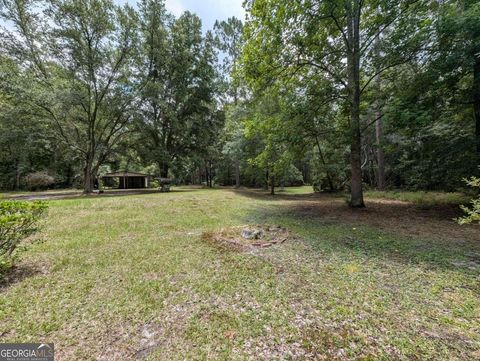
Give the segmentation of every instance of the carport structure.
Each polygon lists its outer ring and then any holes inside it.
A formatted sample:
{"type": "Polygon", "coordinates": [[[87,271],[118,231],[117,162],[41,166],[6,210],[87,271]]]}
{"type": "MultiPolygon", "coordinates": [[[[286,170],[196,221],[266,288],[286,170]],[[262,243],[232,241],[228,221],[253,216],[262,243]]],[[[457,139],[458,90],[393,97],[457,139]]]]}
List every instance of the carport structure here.
{"type": "Polygon", "coordinates": [[[123,171],[125,172],[117,172],[105,174],[102,179],[107,186],[112,184],[114,179],[118,177],[118,189],[142,189],[149,188],[150,182],[153,177],[152,175],[140,173],[123,171]]]}

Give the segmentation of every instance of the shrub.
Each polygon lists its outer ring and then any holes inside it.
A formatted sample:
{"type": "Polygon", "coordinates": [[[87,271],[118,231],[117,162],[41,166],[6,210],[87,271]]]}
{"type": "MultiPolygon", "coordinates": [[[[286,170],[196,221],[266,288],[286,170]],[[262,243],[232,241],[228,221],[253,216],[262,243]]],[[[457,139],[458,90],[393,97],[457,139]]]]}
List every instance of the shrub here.
{"type": "Polygon", "coordinates": [[[33,173],[27,174],[25,178],[25,183],[26,187],[30,190],[35,190],[46,189],[50,186],[55,183],[55,178],[50,175],[46,172],[35,172],[33,173]]]}
{"type": "Polygon", "coordinates": [[[304,183],[302,174],[293,164],[287,165],[280,163],[279,168],[275,169],[276,185],[285,186],[289,187],[292,186],[302,186],[304,183]]]}
{"type": "Polygon", "coordinates": [[[303,176],[300,170],[296,167],[292,165],[291,165],[285,175],[285,180],[286,186],[302,186],[304,185],[304,181],[303,176]]]}
{"type": "Polygon", "coordinates": [[[159,180],[155,179],[154,179],[150,181],[149,186],[151,188],[159,188],[161,187],[160,182],[159,180]]]}
{"type": "Polygon", "coordinates": [[[31,202],[9,201],[0,201],[0,271],[11,263],[13,259],[14,252],[22,241],[35,233],[38,229],[40,220],[47,209],[47,203],[39,201],[31,202]]]}
{"type": "MultiPolygon", "coordinates": [[[[461,206],[462,210],[467,214],[464,217],[457,220],[459,224],[468,224],[474,222],[478,222],[480,225],[480,196],[471,201],[472,206],[473,207],[469,208],[465,206],[461,206]]],[[[480,178],[476,178],[472,177],[471,179],[466,181],[469,186],[480,189],[480,178]]]]}

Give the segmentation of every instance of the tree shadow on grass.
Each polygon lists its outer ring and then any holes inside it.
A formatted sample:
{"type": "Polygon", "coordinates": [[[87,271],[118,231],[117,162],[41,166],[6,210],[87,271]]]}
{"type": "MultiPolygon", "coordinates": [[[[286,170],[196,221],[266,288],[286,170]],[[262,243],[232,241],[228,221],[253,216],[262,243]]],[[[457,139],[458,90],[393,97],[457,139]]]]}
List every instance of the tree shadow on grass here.
{"type": "Polygon", "coordinates": [[[460,214],[457,209],[448,206],[429,209],[419,209],[409,203],[386,200],[368,200],[366,209],[351,209],[342,198],[329,195],[293,195],[273,197],[256,192],[238,192],[242,195],[267,201],[264,205],[252,210],[248,216],[258,222],[280,224],[298,231],[311,243],[314,249],[318,247],[361,256],[380,258],[406,263],[421,263],[428,266],[449,269],[471,274],[480,274],[480,230],[478,226],[460,226],[452,219],[460,214]],[[270,203],[273,198],[279,202],[270,203]]]}
{"type": "Polygon", "coordinates": [[[235,194],[249,198],[257,200],[274,201],[280,201],[284,200],[289,201],[299,201],[314,202],[325,197],[335,198],[340,199],[344,199],[344,194],[340,193],[318,193],[290,194],[282,192],[278,192],[273,196],[267,191],[263,189],[251,189],[242,188],[238,189],[234,189],[232,190],[235,194]]]}
{"type": "Polygon", "coordinates": [[[327,222],[337,221],[346,224],[367,225],[388,231],[392,231],[406,236],[430,238],[471,240],[480,242],[480,231],[477,225],[460,226],[453,220],[462,215],[461,209],[455,205],[443,205],[422,209],[410,203],[396,200],[380,199],[366,199],[366,208],[356,209],[350,208],[342,194],[319,194],[283,195],[270,196],[261,191],[242,190],[234,192],[241,196],[270,203],[279,204],[281,209],[285,209],[294,216],[327,222]]]}
{"type": "Polygon", "coordinates": [[[36,276],[45,274],[46,272],[45,268],[32,264],[22,263],[24,264],[15,265],[8,269],[4,271],[4,273],[0,275],[0,292],[8,288],[13,285],[22,281],[28,278],[36,276]]]}

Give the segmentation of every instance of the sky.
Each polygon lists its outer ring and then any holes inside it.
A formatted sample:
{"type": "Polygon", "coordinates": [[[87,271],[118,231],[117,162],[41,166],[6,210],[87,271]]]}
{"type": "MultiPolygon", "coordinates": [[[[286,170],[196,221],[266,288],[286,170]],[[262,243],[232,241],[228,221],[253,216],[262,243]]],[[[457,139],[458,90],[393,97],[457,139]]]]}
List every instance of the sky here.
{"type": "MultiPolygon", "coordinates": [[[[202,19],[203,29],[204,31],[212,29],[216,20],[225,20],[229,17],[234,16],[244,21],[245,13],[242,7],[243,0],[165,0],[167,10],[176,16],[181,15],[184,11],[188,10],[198,15],[202,19]]],[[[136,5],[137,0],[115,0],[116,3],[120,4],[124,4],[127,2],[132,6],[136,5]]],[[[0,25],[8,25],[0,21],[0,25]]]]}
{"type": "MultiPolygon", "coordinates": [[[[243,0],[165,0],[167,10],[176,16],[181,15],[184,11],[188,10],[198,15],[202,20],[204,31],[212,29],[216,20],[225,20],[229,17],[234,16],[244,21],[245,13],[242,6],[243,0]]],[[[128,0],[129,4],[134,5],[137,0],[128,0]]],[[[121,0],[117,0],[117,2],[122,2],[121,0]]]]}

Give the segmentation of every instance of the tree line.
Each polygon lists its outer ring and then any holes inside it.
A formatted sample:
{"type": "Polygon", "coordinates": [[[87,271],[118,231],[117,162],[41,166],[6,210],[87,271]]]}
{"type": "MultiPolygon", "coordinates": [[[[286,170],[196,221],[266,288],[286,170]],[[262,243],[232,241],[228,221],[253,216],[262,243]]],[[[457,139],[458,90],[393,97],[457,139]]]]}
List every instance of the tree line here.
{"type": "Polygon", "coordinates": [[[2,18],[10,23],[10,29],[4,28],[1,58],[2,144],[2,163],[6,177],[3,181],[4,187],[18,188],[20,176],[26,172],[44,168],[64,177],[68,186],[77,175],[86,193],[92,193],[95,179],[105,165],[112,167],[146,165],[166,178],[173,163],[179,166],[185,158],[206,156],[223,123],[223,115],[218,98],[219,79],[217,75],[215,41],[212,32],[202,33],[201,20],[194,14],[187,12],[177,18],[167,13],[163,1],[142,0],[135,9],[127,5],[121,7],[108,0],[74,1],[3,1],[2,18]]]}
{"type": "Polygon", "coordinates": [[[472,0],[328,0],[249,0],[244,3],[247,13],[246,22],[234,18],[217,22],[213,30],[203,33],[200,19],[189,11],[177,18],[168,13],[162,1],[143,0],[134,8],[103,0],[2,1],[1,15],[4,20],[0,58],[0,145],[0,187],[11,189],[21,187],[23,177],[34,171],[49,171],[64,187],[80,182],[86,192],[92,192],[96,176],[106,170],[131,169],[176,178],[176,182],[269,187],[273,194],[277,186],[309,183],[319,191],[349,190],[353,207],[362,207],[364,187],[454,190],[464,185],[463,178],[479,175],[480,153],[480,3],[472,0]]]}
{"type": "Polygon", "coordinates": [[[347,187],[351,190],[351,206],[363,208],[363,189],[365,185],[382,189],[387,186],[451,190],[461,185],[463,178],[477,173],[480,162],[480,5],[479,1],[359,0],[319,1],[305,0],[286,1],[276,0],[254,0],[246,3],[249,16],[246,26],[241,75],[249,85],[257,108],[255,121],[250,122],[251,132],[262,131],[265,145],[257,160],[275,173],[281,173],[287,163],[307,153],[316,159],[316,182],[322,187],[332,190],[347,187]]]}

